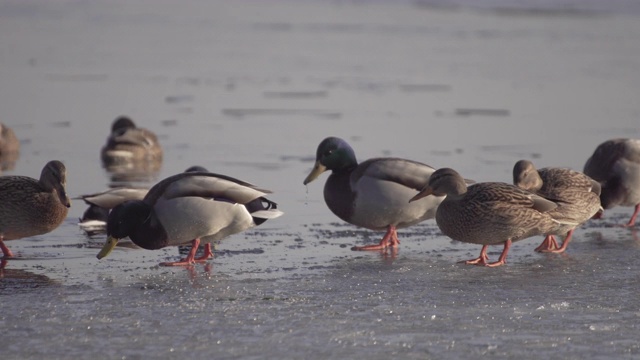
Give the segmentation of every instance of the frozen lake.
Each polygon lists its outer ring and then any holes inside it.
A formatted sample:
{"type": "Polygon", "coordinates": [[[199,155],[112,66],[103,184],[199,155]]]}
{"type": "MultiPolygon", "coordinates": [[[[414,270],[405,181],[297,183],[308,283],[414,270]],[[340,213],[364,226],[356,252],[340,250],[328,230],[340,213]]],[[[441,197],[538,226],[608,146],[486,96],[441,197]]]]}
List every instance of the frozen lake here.
{"type": "MultiPolygon", "coordinates": [[[[515,242],[503,268],[483,268],[456,263],[477,256],[481,247],[452,241],[441,235],[433,219],[399,232],[401,244],[397,255],[350,251],[351,246],[377,242],[383,234],[344,224],[324,205],[322,190],[327,174],[305,187],[301,183],[313,165],[317,144],[328,135],[348,139],[360,161],[377,156],[398,156],[458,170],[463,176],[480,181],[510,181],[512,165],[521,158],[532,159],[537,166],[565,166],[580,170],[599,142],[616,137],[640,137],[640,14],[632,2],[616,1],[613,11],[593,1],[569,10],[542,2],[532,9],[504,9],[508,1],[485,1],[471,9],[465,1],[378,2],[372,1],[112,1],[96,2],[0,0],[0,120],[14,129],[21,141],[21,154],[14,168],[3,173],[37,177],[46,161],[58,159],[67,165],[69,196],[103,191],[117,179],[101,168],[99,153],[115,117],[125,115],[158,134],[166,155],[160,172],[134,184],[147,186],[196,164],[270,189],[284,216],[219,243],[214,261],[187,269],[157,267],[158,262],[178,259],[177,248],[152,251],[119,248],[103,261],[95,258],[106,236],[87,237],[76,225],[86,205],[75,199],[66,222],[52,233],[6,243],[19,258],[9,260],[0,280],[1,359],[80,358],[241,358],[246,359],[399,358],[432,359],[472,357],[574,359],[640,358],[640,262],[640,240],[637,230],[613,226],[628,221],[632,208],[617,208],[578,229],[566,255],[534,253],[542,237],[515,242]]],[[[489,256],[496,258],[502,247],[494,247],[489,256]]]]}

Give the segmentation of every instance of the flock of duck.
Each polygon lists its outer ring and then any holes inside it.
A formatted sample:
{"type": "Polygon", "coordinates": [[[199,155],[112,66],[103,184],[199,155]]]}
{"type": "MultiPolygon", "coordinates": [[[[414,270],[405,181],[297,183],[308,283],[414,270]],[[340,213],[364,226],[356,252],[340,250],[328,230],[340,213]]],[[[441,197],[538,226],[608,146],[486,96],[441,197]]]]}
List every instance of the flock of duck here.
{"type": "MultiPolygon", "coordinates": [[[[635,206],[633,214],[624,226],[632,227],[640,210],[640,139],[612,139],[600,144],[586,163],[583,172],[560,168],[536,169],[532,161],[518,160],[513,169],[513,184],[497,182],[473,182],[450,168],[435,169],[420,162],[397,158],[375,158],[359,163],[351,146],[341,138],[327,137],[317,147],[315,166],[303,182],[307,185],[326,171],[331,171],[324,187],[324,199],[330,210],[341,219],[351,224],[373,230],[386,230],[382,240],[377,244],[353,247],[352,250],[395,250],[399,244],[397,230],[434,217],[441,232],[455,240],[482,245],[481,255],[464,263],[494,267],[504,265],[512,242],[543,234],[545,238],[536,252],[564,252],[576,227],[590,219],[601,217],[604,210],[617,206],[635,206]],[[488,246],[502,244],[504,248],[498,260],[490,262],[487,253],[488,246]],[[566,235],[561,244],[554,237],[566,235]]],[[[141,248],[152,250],[172,246],[192,245],[185,259],[160,264],[167,266],[184,266],[206,261],[213,257],[212,243],[283,215],[276,203],[267,198],[270,191],[228,176],[212,173],[201,167],[196,166],[162,180],[149,189],[119,188],[81,197],[89,206],[82,219],[84,225],[104,224],[107,240],[97,257],[106,257],[120,240],[127,237],[141,248]],[[196,256],[199,245],[205,247],[202,255],[196,256]]],[[[14,256],[4,242],[50,232],[59,226],[67,216],[71,202],[66,192],[66,169],[62,162],[54,160],[45,165],[38,180],[24,176],[0,176],[0,248],[5,259],[14,256]]],[[[138,127],[126,116],[115,120],[101,155],[104,164],[140,164],[161,161],[163,153],[157,138],[151,131],[138,127]]],[[[0,155],[19,152],[19,143],[13,131],[0,123],[0,155]]]]}

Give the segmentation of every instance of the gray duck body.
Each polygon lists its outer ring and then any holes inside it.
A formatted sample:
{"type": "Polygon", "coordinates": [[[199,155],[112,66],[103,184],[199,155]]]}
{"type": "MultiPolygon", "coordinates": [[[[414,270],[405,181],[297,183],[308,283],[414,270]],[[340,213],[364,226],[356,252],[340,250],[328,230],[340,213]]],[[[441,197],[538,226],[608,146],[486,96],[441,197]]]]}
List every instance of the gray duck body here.
{"type": "Polygon", "coordinates": [[[302,183],[306,185],[326,171],[331,169],[331,174],[324,185],[324,199],[330,210],[341,219],[351,224],[373,230],[387,230],[379,244],[353,247],[352,250],[378,250],[395,249],[398,245],[397,229],[410,226],[434,217],[436,209],[443,197],[430,196],[415,202],[408,202],[421,189],[425,186],[434,169],[426,164],[401,158],[375,158],[359,163],[351,146],[345,140],[335,137],[327,137],[319,145],[316,152],[316,162],[312,170],[302,183]]]}
{"type": "Polygon", "coordinates": [[[400,228],[411,226],[427,219],[434,218],[438,203],[442,202],[442,197],[431,197],[420,202],[408,203],[408,200],[427,184],[430,174],[435,170],[424,163],[398,158],[372,158],[352,167],[332,171],[324,186],[324,198],[327,205],[332,212],[341,219],[352,224],[373,230],[384,230],[390,225],[400,228]]]}
{"type": "Polygon", "coordinates": [[[600,183],[602,187],[602,191],[600,196],[602,207],[608,209],[618,206],[637,206],[640,202],[640,139],[619,138],[606,141],[599,145],[585,164],[584,169],[584,173],[600,183]]]}

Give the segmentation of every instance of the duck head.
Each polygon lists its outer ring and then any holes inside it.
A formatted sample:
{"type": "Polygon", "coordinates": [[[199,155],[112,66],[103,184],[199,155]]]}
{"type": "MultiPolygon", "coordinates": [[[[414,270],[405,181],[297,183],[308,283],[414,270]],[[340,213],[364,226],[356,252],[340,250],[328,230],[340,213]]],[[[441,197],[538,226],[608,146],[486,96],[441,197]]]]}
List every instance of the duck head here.
{"type": "Polygon", "coordinates": [[[131,200],[123,203],[113,208],[109,214],[107,221],[107,241],[97,256],[98,260],[106,257],[115,247],[120,239],[124,238],[134,233],[137,227],[144,223],[149,217],[151,213],[151,207],[142,201],[138,200],[131,200]]]}
{"type": "Polygon", "coordinates": [[[452,169],[448,168],[442,168],[437,170],[430,176],[428,185],[424,188],[416,195],[410,199],[410,202],[420,199],[429,195],[439,196],[452,195],[460,195],[465,193],[467,189],[467,185],[465,180],[459,173],[452,169]]]}
{"type": "Polygon", "coordinates": [[[335,137],[328,137],[319,144],[316,154],[316,161],[312,170],[303,182],[306,185],[317,178],[321,174],[325,171],[329,170],[338,171],[349,169],[358,165],[354,151],[348,143],[342,139],[335,137]]]}
{"type": "Polygon", "coordinates": [[[65,189],[66,183],[66,168],[63,163],[57,160],[54,160],[47,163],[41,172],[40,181],[41,184],[50,191],[55,190],[61,203],[68,208],[72,205],[65,189]]]}
{"type": "Polygon", "coordinates": [[[542,188],[543,182],[537,170],[531,161],[525,160],[520,160],[514,165],[513,172],[513,184],[522,189],[527,190],[532,192],[536,192],[542,188]]]}

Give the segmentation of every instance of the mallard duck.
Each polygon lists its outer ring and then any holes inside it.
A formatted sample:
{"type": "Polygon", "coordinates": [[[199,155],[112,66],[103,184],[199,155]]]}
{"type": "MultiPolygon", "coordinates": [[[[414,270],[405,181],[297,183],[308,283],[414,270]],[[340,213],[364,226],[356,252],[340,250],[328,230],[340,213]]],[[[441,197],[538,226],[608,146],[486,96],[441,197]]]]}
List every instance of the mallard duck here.
{"type": "Polygon", "coordinates": [[[274,202],[264,197],[270,191],[261,189],[251,184],[227,176],[203,172],[185,172],[167,178],[154,185],[143,199],[124,202],[111,210],[107,223],[107,241],[97,257],[100,259],[108,255],[120,239],[128,236],[136,245],[149,250],[160,249],[168,246],[193,245],[186,259],[175,262],[161,263],[165,266],[182,266],[204,261],[213,256],[211,249],[212,242],[261,224],[268,219],[277,218],[283,214],[274,202]],[[204,255],[198,258],[194,258],[200,242],[205,244],[204,255]]]}
{"type": "Polygon", "coordinates": [[[484,182],[467,186],[464,180],[455,170],[448,168],[437,169],[432,175],[426,187],[410,200],[414,201],[430,195],[447,196],[438,207],[435,218],[440,230],[452,239],[464,242],[483,245],[479,258],[465,261],[466,264],[483,265],[493,267],[505,264],[507,255],[512,242],[534,236],[548,233],[557,227],[560,221],[553,219],[548,213],[558,207],[555,203],[510,184],[495,182],[484,182]],[[504,244],[503,251],[497,262],[488,262],[487,245],[504,244]]]}
{"type": "Polygon", "coordinates": [[[425,186],[434,169],[427,165],[414,161],[397,158],[374,158],[358,164],[354,151],[346,141],[336,137],[328,137],[321,142],[317,149],[315,166],[303,182],[305,186],[327,170],[333,170],[324,186],[324,199],[330,210],[341,219],[351,224],[373,230],[387,230],[379,244],[353,247],[352,250],[383,250],[389,248],[397,248],[398,244],[397,229],[410,226],[434,217],[438,204],[443,200],[443,196],[430,196],[412,203],[407,201],[425,186]]]}
{"type": "Polygon", "coordinates": [[[584,173],[600,183],[602,188],[600,198],[603,209],[608,209],[618,206],[636,206],[632,215],[625,227],[631,227],[635,225],[635,221],[640,211],[640,139],[630,139],[620,138],[606,141],[599,145],[584,166],[584,173]]]}
{"type": "MultiPolygon", "coordinates": [[[[513,183],[521,189],[527,190],[555,202],[559,207],[547,213],[555,219],[581,224],[588,220],[600,210],[600,184],[584,174],[579,172],[564,168],[549,168],[536,169],[533,163],[527,160],[519,160],[513,167],[513,183]]],[[[549,252],[560,253],[565,251],[575,229],[576,228],[566,225],[560,225],[553,233],[547,234],[542,244],[534,250],[541,252],[549,252]],[[563,245],[559,247],[553,234],[566,234],[563,245]]]]}
{"type": "Polygon", "coordinates": [[[19,155],[20,143],[12,129],[1,123],[0,124],[0,170],[8,170],[13,168],[17,159],[19,155]]]}
{"type": "Polygon", "coordinates": [[[61,161],[50,161],[44,166],[39,180],[24,176],[6,176],[0,177],[0,247],[5,257],[13,257],[12,253],[3,242],[3,240],[11,240],[38,235],[50,232],[58,227],[66,217],[71,203],[65,191],[66,179],[66,169],[61,161]]]}
{"type": "Polygon", "coordinates": [[[113,121],[111,132],[104,147],[102,148],[101,153],[102,160],[105,165],[119,165],[123,163],[157,163],[162,161],[163,152],[156,135],[152,132],[146,129],[136,127],[135,123],[128,117],[122,116],[113,121]]]}

